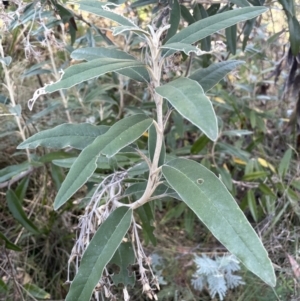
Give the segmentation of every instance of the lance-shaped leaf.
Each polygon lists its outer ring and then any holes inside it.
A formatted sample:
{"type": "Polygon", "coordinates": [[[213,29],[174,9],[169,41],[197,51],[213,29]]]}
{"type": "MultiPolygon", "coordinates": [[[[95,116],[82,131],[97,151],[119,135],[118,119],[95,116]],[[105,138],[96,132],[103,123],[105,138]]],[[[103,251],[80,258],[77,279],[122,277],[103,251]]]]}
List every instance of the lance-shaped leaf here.
{"type": "MultiPolygon", "coordinates": [[[[205,18],[209,17],[208,12],[207,12],[202,4],[196,4],[194,8],[193,15],[197,22],[198,21],[202,19],[206,19],[205,18]]],[[[211,49],[211,40],[210,36],[207,37],[201,40],[201,49],[205,51],[210,51],[211,49]]]]}
{"type": "Polygon", "coordinates": [[[63,124],[55,127],[51,129],[40,132],[32,136],[25,141],[20,144],[17,148],[22,149],[28,148],[33,149],[39,146],[45,146],[43,147],[62,149],[62,148],[71,147],[82,150],[83,149],[90,144],[99,136],[105,133],[110,127],[102,125],[96,126],[86,123],[82,124],[63,124]]]}
{"type": "Polygon", "coordinates": [[[181,14],[179,1],[177,0],[173,0],[172,3],[172,8],[170,14],[170,19],[169,24],[170,22],[170,28],[169,28],[166,36],[165,41],[169,40],[170,38],[176,34],[180,21],[181,14]]]}
{"type": "Polygon", "coordinates": [[[137,114],[121,120],[116,123],[104,134],[98,137],[82,151],[76,160],[73,164],[57,195],[54,202],[54,209],[56,210],[60,207],[81,187],[85,184],[92,175],[97,167],[97,160],[101,153],[110,157],[114,156],[117,152],[137,139],[149,128],[153,121],[151,118],[147,118],[144,114],[137,114]]]}
{"type": "Polygon", "coordinates": [[[6,198],[8,207],[13,216],[23,227],[29,231],[34,234],[39,234],[40,232],[39,231],[32,221],[28,219],[22,207],[21,202],[18,198],[13,190],[9,189],[6,194],[6,198]]]}
{"type": "Polygon", "coordinates": [[[187,7],[183,5],[180,5],[180,9],[182,18],[190,25],[194,23],[196,21],[193,15],[192,15],[187,7]]]}
{"type": "Polygon", "coordinates": [[[155,219],[153,214],[152,209],[149,203],[147,203],[142,206],[136,209],[137,212],[140,218],[144,235],[144,241],[146,246],[148,245],[149,240],[154,245],[152,246],[156,246],[157,241],[155,236],[154,233],[155,227],[153,226],[153,222],[155,219]]]}
{"type": "Polygon", "coordinates": [[[0,170],[0,183],[6,181],[19,174],[20,174],[25,171],[30,169],[31,168],[29,162],[23,162],[23,163],[15,165],[11,165],[4,168],[0,170]]]}
{"type": "Polygon", "coordinates": [[[237,38],[237,25],[234,25],[229,27],[225,30],[227,45],[227,49],[234,55],[236,54],[237,38]]]}
{"type": "MultiPolygon", "coordinates": [[[[85,60],[89,61],[101,58],[111,58],[127,60],[135,60],[135,58],[129,54],[123,51],[112,48],[104,47],[87,47],[85,48],[80,48],[75,50],[71,53],[71,57],[76,60],[85,60]]],[[[121,74],[128,77],[141,82],[149,82],[150,78],[147,69],[144,67],[139,67],[137,68],[128,68],[120,70],[117,73],[121,74]]]]}
{"type": "Polygon", "coordinates": [[[73,194],[84,185],[93,174],[96,169],[97,165],[96,163],[104,144],[109,142],[109,137],[102,135],[95,139],[93,143],[86,147],[80,154],[71,167],[67,176],[61,186],[56,196],[54,203],[54,210],[59,209],[62,205],[66,203],[73,194]]]}
{"type": "Polygon", "coordinates": [[[87,1],[80,1],[79,4],[80,5],[79,9],[82,10],[89,12],[98,16],[106,18],[125,26],[135,26],[135,24],[130,20],[118,14],[113,12],[109,7],[116,6],[114,3],[96,1],[92,1],[91,0],[87,1]]]}
{"type": "MultiPolygon", "coordinates": [[[[168,40],[167,44],[178,42],[189,44],[194,43],[222,29],[224,29],[238,23],[246,20],[251,19],[265,12],[268,9],[264,7],[246,7],[230,11],[229,11],[206,18],[196,22],[185,28],[168,40]]],[[[173,52],[168,51],[169,55],[173,52]]]]}
{"type": "Polygon", "coordinates": [[[211,140],[215,141],[218,136],[218,130],[217,119],[214,110],[210,101],[206,96],[202,88],[196,81],[186,78],[179,78],[165,85],[156,88],[156,92],[163,97],[167,99],[178,112],[196,126],[208,136],[211,140]]]}
{"type": "Polygon", "coordinates": [[[120,207],[111,214],[99,228],[92,239],[82,257],[79,269],[70,287],[69,293],[66,298],[66,301],[89,301],[93,291],[101,277],[104,269],[113,256],[122,241],[130,226],[132,217],[132,210],[125,207],[120,207]]]}
{"type": "MultiPolygon", "coordinates": [[[[4,234],[0,232],[0,245],[2,245],[2,241],[4,241],[4,244],[5,248],[16,251],[22,251],[22,249],[18,246],[11,242],[4,234]]],[[[1,288],[1,284],[0,286],[1,288]]]]}
{"type": "Polygon", "coordinates": [[[84,81],[86,81],[100,76],[106,73],[132,67],[144,67],[144,64],[138,61],[134,60],[129,60],[109,58],[100,58],[88,62],[72,66],[66,69],[61,79],[55,83],[52,84],[45,87],[45,93],[51,93],[58,90],[63,89],[69,88],[84,81]]]}
{"type": "Polygon", "coordinates": [[[212,88],[227,74],[233,70],[238,66],[244,63],[243,61],[233,60],[231,61],[225,61],[213,64],[206,68],[202,68],[196,71],[188,77],[191,79],[196,81],[200,84],[204,91],[205,92],[206,92],[212,88]]]}
{"type": "Polygon", "coordinates": [[[174,159],[162,167],[163,174],[169,184],[179,195],[186,204],[191,208],[201,221],[205,224],[215,237],[251,271],[271,286],[275,286],[276,280],[272,264],[264,247],[261,241],[237,204],[222,182],[210,171],[202,165],[191,160],[183,159],[174,159]]]}
{"type": "Polygon", "coordinates": [[[243,51],[244,51],[247,45],[247,43],[249,39],[252,29],[254,28],[256,19],[254,18],[255,19],[247,20],[245,23],[243,30],[243,34],[244,38],[243,37],[242,47],[243,51]]]}
{"type": "Polygon", "coordinates": [[[299,55],[300,47],[300,24],[296,16],[288,16],[289,35],[289,39],[291,44],[291,49],[294,56],[295,56],[299,55]]]}
{"type": "Polygon", "coordinates": [[[121,120],[112,126],[110,130],[104,135],[110,138],[109,143],[105,145],[101,152],[108,157],[112,157],[123,148],[133,142],[137,139],[152,125],[153,119],[149,118],[142,114],[138,114],[121,120]]]}

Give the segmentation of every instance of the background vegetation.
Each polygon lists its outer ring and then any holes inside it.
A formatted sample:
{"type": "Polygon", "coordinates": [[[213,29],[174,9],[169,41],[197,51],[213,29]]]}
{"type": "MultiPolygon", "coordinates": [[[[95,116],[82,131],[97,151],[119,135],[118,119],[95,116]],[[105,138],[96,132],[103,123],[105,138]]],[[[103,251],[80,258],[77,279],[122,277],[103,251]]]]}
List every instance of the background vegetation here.
{"type": "MultiPolygon", "coordinates": [[[[82,83],[68,90],[40,96],[30,112],[27,103],[37,89],[60,78],[59,70],[77,63],[69,54],[80,47],[115,45],[136,55],[141,51],[143,45],[136,39],[114,37],[108,29],[113,25],[110,21],[79,11],[76,5],[51,1],[31,2],[4,1],[0,11],[1,43],[0,47],[1,67],[0,107],[1,111],[0,178],[0,243],[0,300],[63,300],[68,292],[68,260],[72,249],[79,217],[83,211],[82,199],[91,193],[93,185],[89,184],[77,192],[71,201],[57,211],[53,211],[53,201],[77,152],[74,148],[52,151],[40,147],[33,151],[15,149],[21,142],[36,133],[64,123],[91,123],[97,125],[112,125],[130,112],[138,112],[155,108],[144,87],[114,73],[107,74],[98,79],[82,83]]],[[[210,53],[190,59],[183,53],[178,54],[164,71],[164,80],[179,75],[189,73],[190,68],[208,68],[214,61],[243,60],[244,64],[236,63],[236,71],[230,73],[207,93],[216,110],[221,134],[216,142],[211,141],[177,113],[173,112],[167,127],[165,143],[167,154],[197,160],[220,177],[263,241],[276,270],[277,284],[274,289],[268,287],[252,274],[243,269],[237,272],[245,284],[227,292],[225,300],[299,300],[300,266],[296,263],[299,257],[300,217],[299,197],[300,191],[299,140],[300,112],[300,49],[299,1],[248,1],[253,5],[265,5],[271,9],[258,18],[219,32],[201,41],[201,49],[208,52],[217,48],[217,55],[210,53]]],[[[143,243],[148,254],[152,259],[154,272],[158,275],[161,289],[157,294],[159,300],[212,300],[207,289],[196,290],[191,281],[197,269],[194,255],[205,255],[213,259],[227,255],[227,251],[204,227],[189,208],[181,202],[168,198],[155,201],[154,231],[157,245],[144,232],[143,243]]],[[[150,23],[159,26],[171,12],[172,2],[142,1],[124,3],[118,9],[144,28],[150,23]]],[[[218,2],[181,2],[180,28],[222,10],[238,6],[244,1],[218,2]]],[[[139,160],[134,155],[130,158],[120,155],[116,162],[103,162],[99,175],[104,176],[115,170],[132,165],[139,160]]],[[[148,300],[142,293],[142,286],[130,291],[132,300],[148,300]]],[[[148,144],[148,135],[144,134],[136,143],[142,149],[148,144]]],[[[114,292],[120,300],[123,296],[120,286],[114,292]]]]}

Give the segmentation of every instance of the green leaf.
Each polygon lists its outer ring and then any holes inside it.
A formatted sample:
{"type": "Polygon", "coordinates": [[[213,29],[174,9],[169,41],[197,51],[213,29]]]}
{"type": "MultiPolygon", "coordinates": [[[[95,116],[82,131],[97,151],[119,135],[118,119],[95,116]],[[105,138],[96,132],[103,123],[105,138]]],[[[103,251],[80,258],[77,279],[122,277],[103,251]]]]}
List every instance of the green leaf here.
{"type": "Polygon", "coordinates": [[[11,165],[7,167],[0,170],[0,183],[3,182],[4,182],[21,173],[24,171],[26,171],[30,166],[31,165],[27,162],[23,162],[23,163],[15,165],[11,165]]]}
{"type": "MultiPolygon", "coordinates": [[[[75,155],[74,153],[66,151],[58,150],[60,151],[55,151],[48,153],[40,157],[38,161],[43,163],[47,163],[52,162],[55,160],[60,160],[74,157],[75,155]]],[[[83,146],[82,149],[84,148],[83,146]]]]}
{"type": "Polygon", "coordinates": [[[224,152],[231,155],[231,156],[236,157],[246,162],[248,162],[249,161],[250,153],[247,152],[242,150],[243,149],[234,146],[227,143],[224,143],[220,142],[219,144],[218,142],[218,148],[220,148],[222,152],[224,152]]]}
{"type": "MultiPolygon", "coordinates": [[[[172,189],[168,186],[164,184],[160,184],[156,189],[152,195],[153,196],[161,196],[173,198],[181,200],[177,193],[172,189]]],[[[145,190],[147,185],[148,184],[144,181],[145,182],[137,183],[133,184],[126,189],[124,195],[124,196],[135,195],[137,199],[138,198],[141,197],[145,190]]]]}
{"type": "Polygon", "coordinates": [[[128,268],[129,266],[134,264],[135,262],[135,256],[132,244],[131,242],[123,242],[125,243],[121,243],[110,262],[112,264],[118,265],[120,269],[118,273],[113,273],[115,274],[111,276],[114,283],[114,285],[118,286],[119,284],[123,284],[124,286],[128,286],[129,284],[132,288],[135,283],[135,274],[129,275],[129,271],[128,268]]]}
{"type": "MultiPolygon", "coordinates": [[[[198,3],[195,7],[194,10],[194,16],[197,21],[209,17],[209,16],[203,5],[198,3]]],[[[201,40],[201,49],[205,51],[210,51],[211,49],[211,37],[209,36],[201,40]]]]}
{"type": "MultiPolygon", "coordinates": [[[[135,58],[129,54],[123,51],[112,48],[104,47],[88,47],[84,48],[80,48],[75,50],[71,53],[71,57],[76,60],[85,60],[90,61],[95,59],[104,58],[109,58],[129,60],[135,60],[135,58]]],[[[143,82],[149,82],[150,78],[147,69],[143,67],[136,68],[129,68],[116,72],[118,73],[138,81],[143,82]]]]}
{"type": "Polygon", "coordinates": [[[55,211],[59,208],[81,187],[85,184],[95,171],[97,166],[96,162],[100,154],[101,148],[99,148],[98,143],[102,145],[109,142],[109,137],[102,135],[96,139],[93,143],[86,147],[80,154],[73,164],[67,176],[61,186],[57,194],[53,205],[55,211]]]}
{"type": "Polygon", "coordinates": [[[170,27],[168,30],[165,40],[166,41],[176,34],[180,21],[181,12],[180,7],[179,1],[177,0],[173,0],[170,14],[170,20],[169,22],[171,26],[170,27]]]}
{"type": "Polygon", "coordinates": [[[110,157],[114,156],[117,152],[137,139],[149,128],[153,121],[151,118],[147,118],[144,114],[137,114],[121,120],[116,123],[104,134],[98,137],[88,146],[83,150],[73,164],[54,201],[54,209],[56,210],[62,206],[75,192],[87,182],[97,168],[97,160],[101,153],[110,157]]]}
{"type": "MultiPolygon", "coordinates": [[[[52,163],[59,167],[68,168],[68,170],[72,166],[76,159],[76,157],[71,157],[73,158],[68,158],[64,159],[54,160],[52,163]]],[[[105,157],[107,156],[100,155],[97,160],[96,163],[97,165],[97,169],[111,169],[110,162],[110,158],[105,157]]],[[[129,159],[127,157],[119,155],[117,155],[112,158],[117,162],[118,167],[119,166],[123,166],[130,163],[129,159]]]]}
{"type": "Polygon", "coordinates": [[[261,183],[258,188],[259,188],[259,189],[263,194],[268,195],[274,197],[276,197],[276,195],[272,190],[272,189],[265,184],[263,183],[261,183]]]}
{"type": "Polygon", "coordinates": [[[126,118],[119,121],[113,125],[109,131],[105,134],[110,140],[108,144],[102,149],[101,153],[109,157],[113,156],[123,148],[133,142],[137,139],[150,127],[153,122],[153,119],[149,118],[142,114],[137,114],[126,118]]]}
{"type": "Polygon", "coordinates": [[[37,133],[18,145],[17,149],[23,149],[28,148],[33,149],[39,146],[43,146],[49,148],[55,148],[60,149],[70,147],[81,150],[93,142],[97,137],[106,133],[109,128],[110,127],[102,125],[98,126],[95,126],[88,123],[83,123],[81,124],[63,124],[47,130],[37,133]]]}
{"type": "Polygon", "coordinates": [[[129,177],[132,177],[139,176],[149,171],[149,167],[147,163],[148,162],[142,161],[144,162],[139,163],[128,169],[128,173],[129,177]]]}
{"type": "Polygon", "coordinates": [[[300,50],[300,26],[299,21],[298,21],[296,16],[290,17],[292,16],[288,16],[289,34],[289,38],[291,45],[292,54],[295,56],[296,56],[299,54],[300,50]]]}
{"type": "Polygon", "coordinates": [[[0,232],[0,242],[2,239],[5,243],[5,248],[16,251],[22,251],[22,249],[10,241],[5,235],[0,232]]]}
{"type": "Polygon", "coordinates": [[[104,269],[115,253],[130,226],[132,217],[132,210],[125,207],[120,207],[110,214],[94,235],[82,257],[79,269],[70,287],[69,293],[66,298],[66,301],[89,301],[94,289],[101,277],[104,269]]]}
{"type": "Polygon", "coordinates": [[[186,209],[187,207],[186,203],[181,201],[175,207],[173,204],[172,208],[170,208],[162,219],[161,218],[160,224],[164,225],[165,224],[172,219],[176,219],[180,217],[186,209]]]}
{"type": "Polygon", "coordinates": [[[227,46],[230,52],[234,55],[236,54],[237,38],[237,25],[234,25],[229,27],[225,29],[226,37],[227,46]]]}
{"type": "Polygon", "coordinates": [[[45,291],[36,285],[35,284],[27,283],[24,286],[24,288],[31,296],[35,298],[44,300],[45,299],[49,299],[51,298],[50,294],[45,291]]]}
{"type": "Polygon", "coordinates": [[[135,26],[135,24],[130,20],[110,10],[110,6],[111,7],[115,5],[113,3],[96,1],[88,0],[90,1],[81,1],[78,3],[80,7],[78,9],[83,10],[89,12],[98,16],[106,18],[125,26],[135,26]]]}
{"type": "Polygon", "coordinates": [[[266,178],[268,174],[264,171],[253,171],[253,172],[245,174],[242,179],[245,181],[251,181],[259,179],[264,179],[266,178]]]}
{"type": "Polygon", "coordinates": [[[15,193],[18,199],[22,201],[23,201],[24,197],[25,197],[29,182],[29,177],[27,176],[28,177],[24,177],[19,183],[16,189],[15,188],[15,193]]]}
{"type": "Polygon", "coordinates": [[[56,187],[57,192],[60,188],[62,183],[63,183],[64,179],[64,173],[63,173],[61,168],[60,167],[55,165],[56,164],[51,163],[50,166],[50,170],[52,179],[56,187]]]}
{"type": "Polygon", "coordinates": [[[28,219],[23,209],[20,201],[17,197],[13,190],[9,189],[6,193],[6,198],[8,207],[10,211],[13,216],[23,227],[29,231],[34,234],[38,234],[40,233],[36,226],[28,219]]]}
{"type": "Polygon", "coordinates": [[[242,47],[243,51],[244,51],[247,45],[247,43],[249,39],[251,32],[255,24],[256,18],[250,20],[247,20],[245,23],[245,25],[243,31],[244,38],[243,39],[242,47]]]}
{"type": "Polygon", "coordinates": [[[232,191],[233,187],[232,178],[230,172],[226,169],[222,167],[218,168],[217,169],[218,174],[219,172],[219,177],[221,181],[222,181],[229,191],[232,191]]]}
{"type": "Polygon", "coordinates": [[[52,61],[48,60],[46,60],[40,63],[36,64],[35,64],[29,68],[24,71],[22,75],[22,78],[24,78],[32,76],[38,74],[48,73],[52,73],[52,71],[48,69],[42,69],[46,64],[46,66],[52,61]]]}
{"type": "Polygon", "coordinates": [[[198,154],[207,144],[210,140],[209,139],[206,135],[201,135],[194,143],[192,147],[191,148],[191,154],[198,154]]]}
{"type": "Polygon", "coordinates": [[[189,78],[198,82],[202,87],[205,93],[215,86],[218,82],[222,79],[230,72],[240,65],[245,63],[243,62],[245,61],[232,60],[230,61],[225,61],[213,64],[206,68],[202,68],[196,71],[192,74],[189,77],[189,78]]]}
{"type": "Polygon", "coordinates": [[[196,21],[189,11],[187,7],[183,5],[180,5],[181,15],[183,19],[187,22],[188,22],[189,25],[195,22],[196,21]]]}
{"type": "Polygon", "coordinates": [[[194,224],[196,217],[197,217],[193,211],[188,208],[184,216],[184,225],[185,231],[189,234],[187,235],[192,236],[194,231],[194,224]]]}
{"type": "Polygon", "coordinates": [[[76,35],[77,27],[72,11],[70,11],[63,6],[59,4],[55,1],[52,2],[52,3],[55,7],[55,12],[57,12],[60,17],[60,18],[64,24],[68,24],[69,29],[68,31],[71,37],[71,45],[73,45],[76,39],[76,35]]]}
{"type": "Polygon", "coordinates": [[[207,14],[210,16],[214,15],[218,12],[220,7],[220,3],[215,3],[217,4],[212,4],[207,10],[207,14]]]}
{"type": "Polygon", "coordinates": [[[229,11],[206,18],[196,22],[185,28],[171,38],[167,43],[168,44],[179,42],[188,44],[192,44],[220,30],[231,26],[238,23],[246,20],[251,19],[265,12],[268,9],[264,7],[245,7],[235,10],[229,11]]]}
{"type": "Polygon", "coordinates": [[[180,196],[185,203],[191,208],[201,221],[205,224],[215,237],[251,271],[271,286],[275,286],[276,280],[272,264],[264,247],[261,241],[249,223],[241,210],[233,198],[224,185],[213,173],[197,162],[185,159],[174,159],[162,167],[162,172],[167,181],[171,186],[180,196]]]}
{"type": "Polygon", "coordinates": [[[245,0],[230,0],[230,2],[237,5],[237,6],[244,7],[250,6],[250,4],[245,0]]]}
{"type": "Polygon", "coordinates": [[[295,9],[294,0],[278,0],[278,1],[283,7],[286,12],[287,13],[292,16],[296,15],[295,14],[295,9]]]}
{"type": "Polygon", "coordinates": [[[279,176],[283,179],[287,172],[289,168],[292,156],[292,150],[290,149],[288,149],[285,153],[283,157],[280,162],[278,170],[279,176]]]}
{"type": "Polygon", "coordinates": [[[258,222],[258,210],[255,197],[253,192],[252,190],[248,190],[247,193],[247,198],[248,206],[250,210],[252,216],[255,222],[258,222]]]}
{"type": "Polygon", "coordinates": [[[132,67],[144,67],[144,64],[138,61],[134,60],[129,60],[109,58],[100,58],[87,62],[72,66],[66,69],[61,79],[58,81],[45,87],[45,93],[51,93],[61,89],[64,89],[72,87],[80,83],[100,76],[106,73],[132,67]]]}
{"type": "MultiPolygon", "coordinates": [[[[143,232],[145,239],[145,245],[148,245],[149,239],[153,245],[154,246],[156,246],[157,242],[156,238],[154,234],[155,227],[153,225],[154,218],[153,213],[151,207],[149,203],[147,203],[142,206],[136,209],[141,221],[142,225],[143,232]]],[[[144,190],[144,192],[146,187],[145,185],[144,190]]]]}
{"type": "Polygon", "coordinates": [[[217,119],[214,110],[210,101],[206,96],[202,88],[196,81],[186,78],[179,78],[165,85],[156,88],[156,92],[163,97],[166,98],[179,113],[188,120],[195,125],[207,135],[211,140],[216,141],[218,134],[218,130],[217,119]]]}

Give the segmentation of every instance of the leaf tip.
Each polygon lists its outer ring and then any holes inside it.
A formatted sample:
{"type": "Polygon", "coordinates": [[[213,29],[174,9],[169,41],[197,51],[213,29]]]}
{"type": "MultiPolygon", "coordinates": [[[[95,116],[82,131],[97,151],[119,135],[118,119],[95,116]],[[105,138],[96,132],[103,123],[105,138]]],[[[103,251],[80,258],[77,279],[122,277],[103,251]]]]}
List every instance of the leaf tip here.
{"type": "Polygon", "coordinates": [[[53,206],[54,211],[56,211],[64,204],[60,198],[56,197],[54,201],[53,206]]]}

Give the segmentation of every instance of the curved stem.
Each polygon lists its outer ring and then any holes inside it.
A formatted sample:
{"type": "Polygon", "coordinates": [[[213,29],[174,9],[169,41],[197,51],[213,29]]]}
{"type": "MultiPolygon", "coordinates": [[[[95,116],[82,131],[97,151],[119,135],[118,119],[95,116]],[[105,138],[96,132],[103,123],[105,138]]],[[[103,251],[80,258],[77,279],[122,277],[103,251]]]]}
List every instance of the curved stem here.
{"type": "Polygon", "coordinates": [[[150,166],[150,171],[148,180],[146,188],[142,197],[132,204],[130,208],[135,209],[141,206],[150,200],[151,196],[159,184],[160,177],[160,173],[158,167],[159,159],[163,143],[164,137],[163,105],[163,99],[160,95],[155,92],[155,88],[160,87],[160,82],[162,67],[161,52],[159,48],[159,37],[161,34],[161,32],[155,33],[151,29],[152,36],[152,40],[149,44],[150,51],[151,57],[151,63],[152,69],[150,73],[152,80],[149,89],[151,90],[156,107],[157,118],[154,122],[155,127],[157,136],[156,141],[156,145],[152,162],[150,166]]]}

